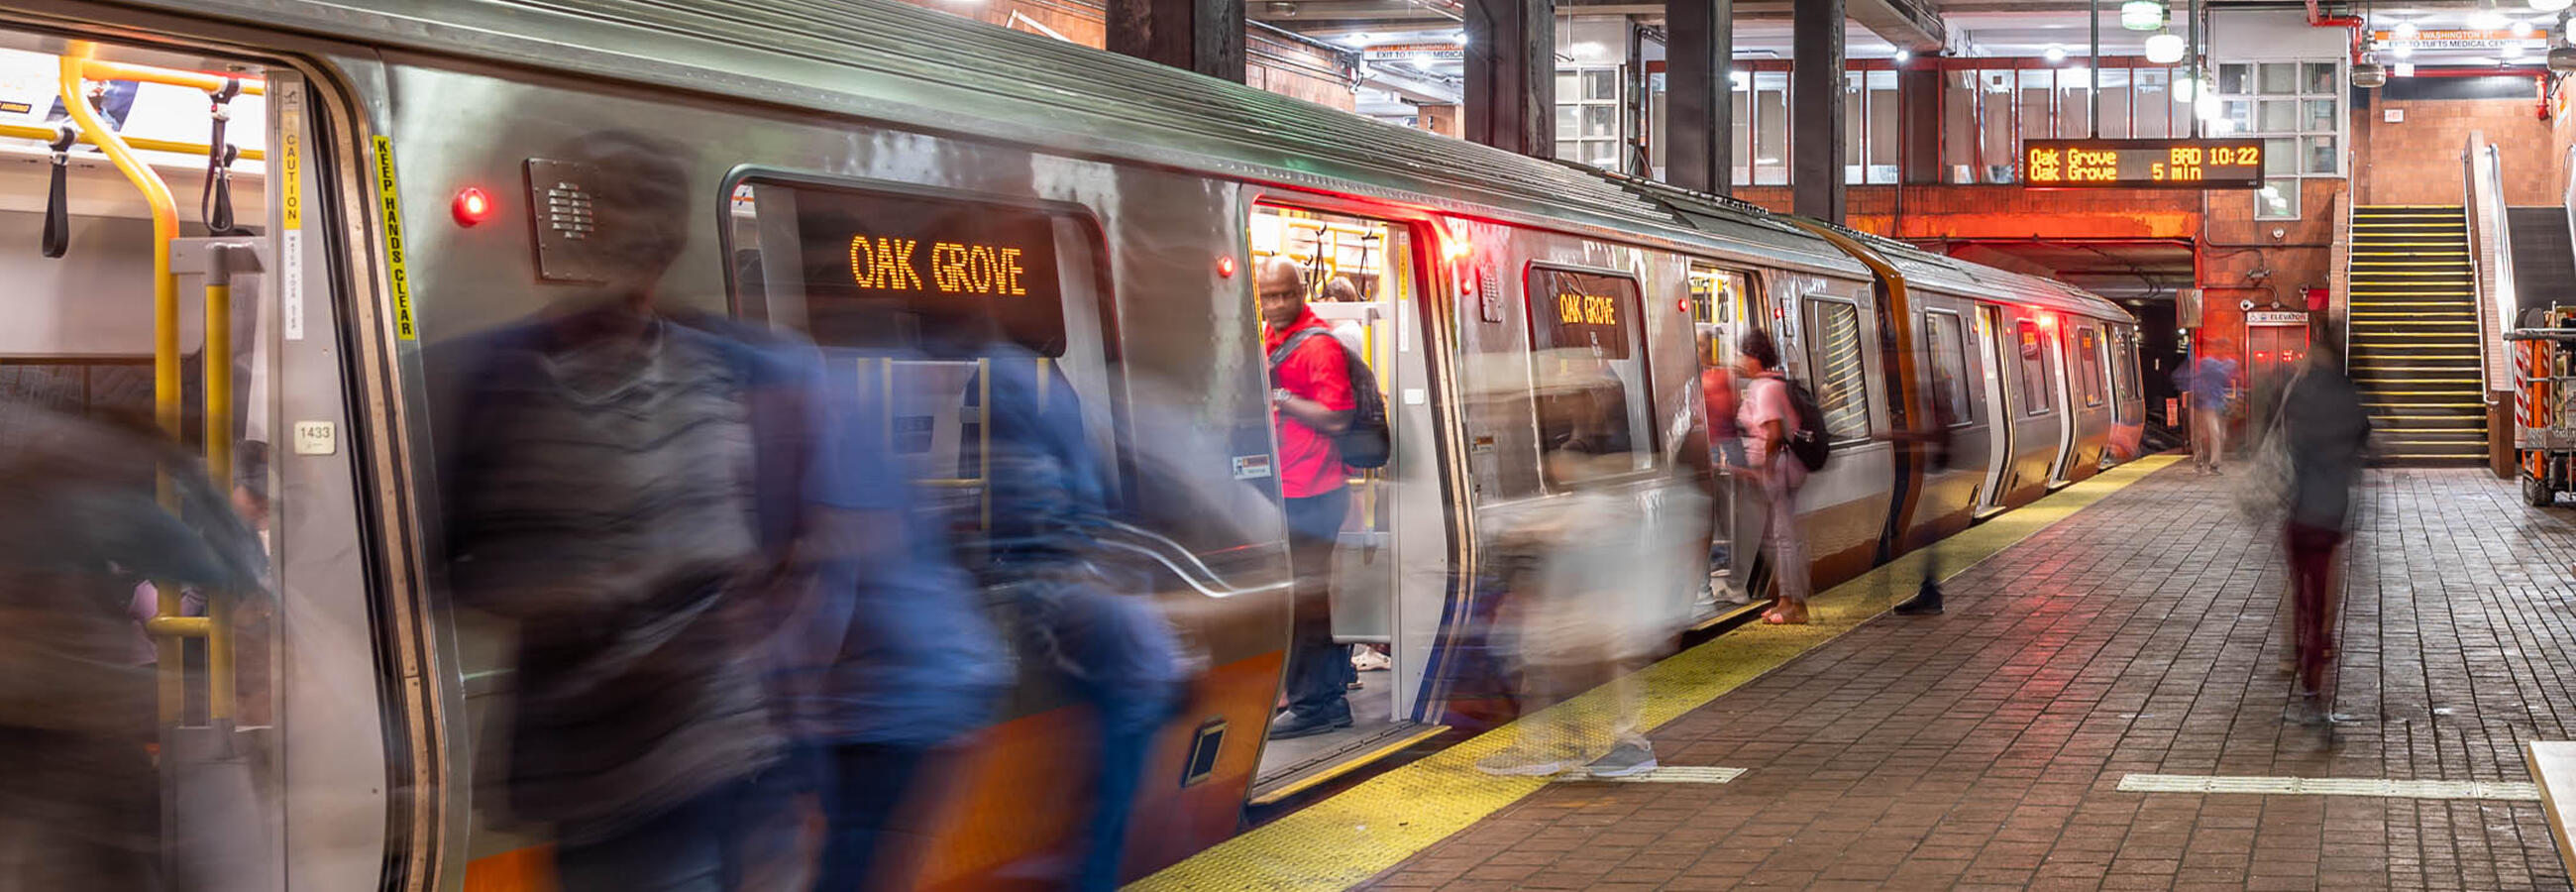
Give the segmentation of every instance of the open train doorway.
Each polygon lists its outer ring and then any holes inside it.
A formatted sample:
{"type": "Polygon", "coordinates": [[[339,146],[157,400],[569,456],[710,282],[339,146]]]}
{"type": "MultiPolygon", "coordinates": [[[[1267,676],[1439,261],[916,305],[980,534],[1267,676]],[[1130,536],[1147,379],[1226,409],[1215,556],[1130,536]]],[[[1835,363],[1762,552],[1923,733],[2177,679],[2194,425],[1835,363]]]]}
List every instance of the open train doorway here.
{"type": "MultiPolygon", "coordinates": [[[[1694,321],[1711,335],[1707,354],[1697,357],[1703,371],[1701,385],[1704,412],[1723,412],[1735,405],[1742,386],[1734,374],[1738,341],[1752,321],[1762,317],[1748,274],[1695,262],[1688,273],[1694,321]],[[1712,395],[1707,391],[1711,386],[1727,388],[1726,394],[1712,395]],[[1704,374],[1709,369],[1721,370],[1722,374],[1704,374]]],[[[1750,602],[1754,562],[1760,551],[1764,507],[1758,499],[1747,497],[1740,485],[1715,486],[1714,505],[1715,527],[1711,530],[1710,584],[1693,608],[1694,619],[1713,617],[1724,605],[1750,602]]],[[[1740,443],[1723,442],[1735,431],[1734,418],[1705,417],[1703,429],[1711,433],[1713,453],[1730,457],[1742,454],[1740,443]]]]}
{"type": "MultiPolygon", "coordinates": [[[[1256,299],[1278,260],[1294,265],[1309,311],[1373,381],[1387,408],[1390,449],[1383,467],[1304,468],[1282,424],[1277,470],[1293,515],[1304,499],[1347,500],[1328,562],[1303,557],[1296,623],[1310,644],[1302,658],[1293,639],[1278,706],[1339,698],[1348,704],[1349,725],[1266,741],[1252,800],[1273,801],[1440,730],[1414,718],[1429,648],[1437,635],[1446,584],[1447,526],[1439,481],[1439,453],[1423,330],[1423,244],[1413,227],[1376,219],[1266,204],[1255,208],[1247,226],[1256,299]],[[1310,643],[1319,635],[1329,636],[1330,650],[1310,643]]],[[[1265,353],[1272,388],[1283,387],[1280,355],[1272,355],[1273,325],[1264,323],[1265,353]]]]}

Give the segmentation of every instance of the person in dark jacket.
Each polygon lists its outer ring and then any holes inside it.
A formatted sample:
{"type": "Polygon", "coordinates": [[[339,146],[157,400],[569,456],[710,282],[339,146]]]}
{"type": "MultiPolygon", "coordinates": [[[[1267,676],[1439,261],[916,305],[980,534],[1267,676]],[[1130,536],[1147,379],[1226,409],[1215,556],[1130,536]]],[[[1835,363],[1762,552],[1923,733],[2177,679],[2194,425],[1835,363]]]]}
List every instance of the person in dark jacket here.
{"type": "MultiPolygon", "coordinates": [[[[2334,617],[2337,605],[2334,571],[2336,555],[2350,525],[2355,487],[2367,459],[2371,422],[2331,336],[2312,343],[2306,368],[2291,384],[2282,401],[2282,428],[2290,470],[2284,540],[2293,582],[2293,650],[2310,657],[2298,665],[2299,692],[2313,700],[2321,691],[2332,662],[2334,617]]],[[[2320,716],[2331,704],[2315,703],[2320,716]]]]}

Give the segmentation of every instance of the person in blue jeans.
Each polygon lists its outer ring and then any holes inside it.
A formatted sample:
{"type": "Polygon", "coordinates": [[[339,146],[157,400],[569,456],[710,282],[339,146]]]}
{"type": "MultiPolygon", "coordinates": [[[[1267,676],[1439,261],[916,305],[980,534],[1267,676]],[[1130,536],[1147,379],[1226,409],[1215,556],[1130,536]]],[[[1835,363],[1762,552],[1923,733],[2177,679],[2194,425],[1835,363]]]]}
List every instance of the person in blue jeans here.
{"type": "Polygon", "coordinates": [[[2215,339],[2180,377],[2190,399],[2193,423],[2191,451],[2196,471],[2209,474],[2219,473],[2225,447],[2229,409],[2235,390],[2238,366],[2232,356],[2233,346],[2229,339],[2215,339]]]}

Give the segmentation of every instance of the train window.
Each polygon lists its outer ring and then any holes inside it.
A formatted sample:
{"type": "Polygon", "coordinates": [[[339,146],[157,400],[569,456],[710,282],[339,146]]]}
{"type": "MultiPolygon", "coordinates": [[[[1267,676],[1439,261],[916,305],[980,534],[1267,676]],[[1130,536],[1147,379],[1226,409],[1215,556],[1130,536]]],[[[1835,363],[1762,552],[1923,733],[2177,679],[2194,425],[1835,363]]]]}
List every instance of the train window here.
{"type": "Polygon", "coordinates": [[[2125,424],[2139,423],[2143,409],[2134,335],[2124,330],[2114,330],[2109,340],[2109,346],[2113,353],[2111,361],[2114,379],[2115,418],[2125,424]]]}
{"type": "Polygon", "coordinates": [[[1971,424],[1975,422],[1973,402],[1969,398],[1969,374],[1965,360],[1966,353],[1964,327],[1959,315],[1947,312],[1927,312],[1925,331],[1934,379],[1930,384],[1933,398],[1941,401],[1953,424],[1971,424]]]}
{"type": "Polygon", "coordinates": [[[1541,453],[1565,448],[1600,454],[1629,453],[1639,471],[1653,467],[1656,455],[1647,367],[1642,354],[1642,304],[1638,282],[1629,276],[1532,266],[1526,282],[1541,453]]]}
{"type": "Polygon", "coordinates": [[[880,423],[892,448],[940,511],[970,530],[998,531],[990,504],[983,435],[1001,410],[1036,402],[1040,412],[1073,412],[1098,455],[1117,455],[1107,366],[1115,350],[1106,333],[1101,238],[1088,216],[1062,208],[757,176],[734,187],[724,230],[736,309],[807,334],[834,363],[833,383],[888,394],[880,423]]]}
{"type": "Polygon", "coordinates": [[[2018,347],[2022,370],[2021,378],[2025,411],[2029,415],[2043,415],[2052,413],[2055,399],[2052,392],[2052,381],[2047,360],[2048,347],[2051,339],[2034,320],[2024,319],[2018,323],[2018,347]]]}
{"type": "Polygon", "coordinates": [[[1836,301],[1812,300],[1808,303],[1812,380],[1817,405],[1833,440],[1865,439],[1870,433],[1864,354],[1859,309],[1853,304],[1836,301]]]}
{"type": "Polygon", "coordinates": [[[2104,401],[2104,385],[2101,344],[2095,329],[2086,325],[2077,329],[2077,349],[2075,353],[2078,361],[2084,402],[2087,407],[2101,406],[2104,401]]]}

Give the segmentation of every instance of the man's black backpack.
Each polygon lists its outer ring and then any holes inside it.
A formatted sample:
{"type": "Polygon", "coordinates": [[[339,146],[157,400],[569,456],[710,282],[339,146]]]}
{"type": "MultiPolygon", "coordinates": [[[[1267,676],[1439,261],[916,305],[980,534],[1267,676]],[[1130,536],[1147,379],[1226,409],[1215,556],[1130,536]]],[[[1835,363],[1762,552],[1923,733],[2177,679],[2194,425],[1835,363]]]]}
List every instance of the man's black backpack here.
{"type": "Polygon", "coordinates": [[[1810,472],[1822,470],[1827,464],[1830,453],[1830,437],[1825,428],[1825,421],[1812,394],[1802,381],[1784,375],[1781,379],[1787,386],[1792,404],[1797,416],[1798,431],[1788,437],[1787,448],[1810,472]]]}
{"type": "Polygon", "coordinates": [[[1355,403],[1349,426],[1331,438],[1343,464],[1351,468],[1372,469],[1386,466],[1391,456],[1391,442],[1386,406],[1375,377],[1362,358],[1346,344],[1323,329],[1309,327],[1295,332],[1277,349],[1270,353],[1269,360],[1274,382],[1280,365],[1306,340],[1318,336],[1330,339],[1343,355],[1355,403]]]}

